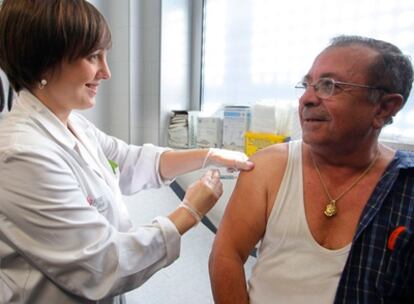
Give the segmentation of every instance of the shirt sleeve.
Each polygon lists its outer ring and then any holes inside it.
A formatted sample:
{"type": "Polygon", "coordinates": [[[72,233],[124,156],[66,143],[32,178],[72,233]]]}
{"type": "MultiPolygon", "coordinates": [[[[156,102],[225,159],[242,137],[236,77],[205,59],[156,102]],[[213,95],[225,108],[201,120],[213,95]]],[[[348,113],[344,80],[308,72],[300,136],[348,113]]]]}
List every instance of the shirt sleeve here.
{"type": "Polygon", "coordinates": [[[59,154],[59,150],[34,148],[14,151],[0,157],[0,196],[1,200],[0,219],[0,237],[13,247],[21,255],[57,285],[71,293],[90,299],[96,300],[122,293],[139,286],[160,269],[170,264],[179,256],[180,244],[180,236],[174,225],[166,218],[156,218],[153,223],[128,232],[120,232],[113,226],[93,207],[89,205],[67,160],[59,154]]]}

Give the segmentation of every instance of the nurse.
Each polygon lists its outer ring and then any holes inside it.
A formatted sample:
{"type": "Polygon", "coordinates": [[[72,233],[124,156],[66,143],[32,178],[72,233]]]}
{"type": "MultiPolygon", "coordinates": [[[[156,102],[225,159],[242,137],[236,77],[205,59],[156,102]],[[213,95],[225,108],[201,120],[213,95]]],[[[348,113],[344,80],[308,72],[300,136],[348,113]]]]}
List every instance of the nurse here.
{"type": "Polygon", "coordinates": [[[212,208],[222,192],[218,170],[211,170],[188,188],[183,202],[167,217],[157,217],[148,225],[133,229],[121,196],[128,195],[143,189],[168,185],[177,175],[211,165],[247,170],[253,167],[244,154],[220,150],[198,150],[176,151],[151,145],[133,146],[105,134],[73,110],[93,108],[100,83],[111,77],[105,55],[111,44],[110,30],[102,15],[88,2],[81,0],[3,0],[0,10],[0,65],[18,95],[15,107],[0,123],[0,303],[123,303],[122,294],[141,285],[158,270],[172,263],[179,256],[180,236],[192,227],[212,208]]]}

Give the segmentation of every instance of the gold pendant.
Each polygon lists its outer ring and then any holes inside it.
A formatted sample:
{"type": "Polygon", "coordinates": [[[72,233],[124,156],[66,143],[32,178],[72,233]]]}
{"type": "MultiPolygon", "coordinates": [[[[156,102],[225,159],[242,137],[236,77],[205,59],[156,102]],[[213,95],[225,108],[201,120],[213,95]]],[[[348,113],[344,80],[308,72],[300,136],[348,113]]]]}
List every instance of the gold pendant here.
{"type": "Polygon", "coordinates": [[[337,211],[336,205],[336,201],[335,200],[331,200],[326,206],[324,213],[327,217],[331,217],[335,215],[336,215],[337,211]]]}

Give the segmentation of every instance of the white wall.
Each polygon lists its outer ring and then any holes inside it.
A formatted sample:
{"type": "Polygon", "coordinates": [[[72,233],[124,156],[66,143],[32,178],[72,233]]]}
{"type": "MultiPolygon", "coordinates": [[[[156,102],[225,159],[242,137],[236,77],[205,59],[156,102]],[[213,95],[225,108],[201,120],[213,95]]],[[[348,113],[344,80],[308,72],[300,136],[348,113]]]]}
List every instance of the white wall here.
{"type": "Polygon", "coordinates": [[[193,109],[197,102],[191,101],[198,98],[198,89],[194,89],[193,77],[194,69],[199,72],[192,62],[201,60],[199,54],[194,55],[194,37],[201,40],[201,34],[194,36],[194,30],[201,31],[201,27],[194,27],[190,25],[194,22],[194,9],[201,17],[201,0],[90,0],[107,18],[113,37],[113,47],[108,56],[108,61],[112,74],[112,79],[103,84],[97,98],[97,104],[95,108],[85,112],[85,115],[104,131],[131,143],[140,144],[151,142],[155,144],[166,145],[167,141],[166,133],[170,111],[176,109],[193,109]]]}
{"type": "Polygon", "coordinates": [[[173,1],[163,0],[162,5],[161,57],[160,118],[159,125],[160,143],[165,144],[168,138],[166,132],[161,131],[167,129],[171,110],[184,110],[189,109],[189,70],[190,66],[189,25],[189,1],[185,0],[179,0],[173,1]]]}
{"type": "Polygon", "coordinates": [[[91,0],[90,2],[97,7],[100,12],[106,17],[111,29],[113,42],[113,46],[108,55],[108,62],[112,75],[111,79],[102,83],[97,98],[97,104],[93,109],[83,112],[92,121],[101,129],[109,134],[113,135],[129,142],[130,140],[130,42],[130,17],[129,19],[130,4],[129,0],[110,1],[106,0],[91,0]]]}
{"type": "Polygon", "coordinates": [[[200,78],[201,64],[202,4],[202,0],[162,0],[161,57],[161,78],[160,115],[159,130],[160,134],[159,141],[161,145],[166,145],[168,139],[166,130],[169,122],[169,113],[173,110],[198,110],[200,106],[200,78]]]}

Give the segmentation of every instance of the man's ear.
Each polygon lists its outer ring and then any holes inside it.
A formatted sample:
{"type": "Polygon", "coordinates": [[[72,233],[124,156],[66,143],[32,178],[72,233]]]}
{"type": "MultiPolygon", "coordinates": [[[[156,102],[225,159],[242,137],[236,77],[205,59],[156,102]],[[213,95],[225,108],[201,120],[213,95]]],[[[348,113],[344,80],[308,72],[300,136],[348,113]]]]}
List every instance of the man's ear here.
{"type": "Polygon", "coordinates": [[[384,94],[377,102],[377,107],[378,105],[377,111],[374,118],[374,127],[379,129],[383,127],[392,117],[396,115],[403,105],[403,98],[401,94],[393,93],[388,94],[384,94]]]}

